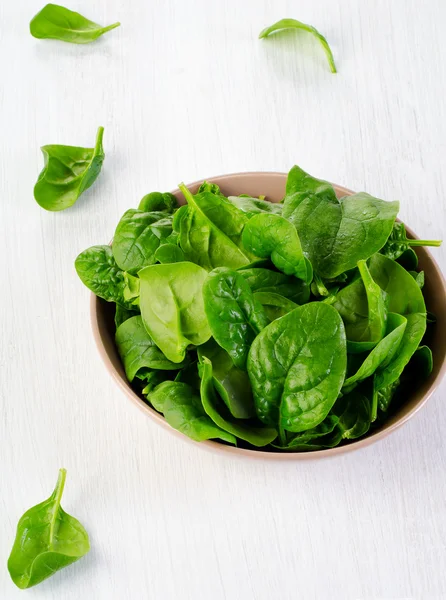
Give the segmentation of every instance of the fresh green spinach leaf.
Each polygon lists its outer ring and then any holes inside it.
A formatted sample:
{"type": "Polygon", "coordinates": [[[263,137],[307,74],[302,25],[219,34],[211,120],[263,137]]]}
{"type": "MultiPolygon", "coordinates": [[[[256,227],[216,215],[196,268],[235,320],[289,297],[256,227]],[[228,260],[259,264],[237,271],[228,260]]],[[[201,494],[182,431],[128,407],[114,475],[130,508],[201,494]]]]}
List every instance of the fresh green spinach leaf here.
{"type": "Polygon", "coordinates": [[[355,267],[359,260],[367,259],[382,248],[390,234],[399,208],[399,202],[384,202],[365,193],[354,194],[338,200],[332,185],[327,182],[314,178],[295,165],[288,176],[282,215],[295,225],[303,248],[314,269],[321,277],[333,278],[355,267]]]}
{"type": "Polygon", "coordinates": [[[248,372],[251,382],[257,414],[260,420],[267,424],[278,426],[283,438],[283,430],[298,432],[313,428],[324,420],[339,395],[346,374],[346,345],[345,332],[341,317],[332,306],[318,302],[302,305],[269,325],[257,336],[251,347],[248,358],[248,372]]]}
{"type": "Polygon", "coordinates": [[[230,415],[224,416],[224,410],[225,406],[220,402],[215,390],[213,381],[213,368],[210,360],[205,355],[202,359],[201,372],[201,398],[205,411],[218,427],[251,444],[258,447],[266,446],[276,439],[277,435],[277,431],[271,427],[266,427],[258,423],[247,423],[249,422],[233,419],[230,415]]]}
{"type": "Polygon", "coordinates": [[[66,478],[66,469],[60,469],[57,484],[52,494],[48,499],[25,512],[18,523],[15,541],[8,562],[8,569],[13,582],[21,589],[29,588],[41,582],[59,570],[82,558],[90,549],[88,534],[79,521],[65,512],[60,505],[66,478]]]}
{"type": "Polygon", "coordinates": [[[179,262],[184,262],[185,258],[184,254],[180,247],[170,243],[161,244],[155,252],[154,257],[156,261],[162,264],[167,264],[179,262]]]}
{"type": "Polygon", "coordinates": [[[142,212],[138,210],[130,209],[123,216],[119,222],[114,235],[112,249],[116,262],[121,269],[130,273],[136,273],[144,267],[156,263],[155,252],[172,232],[172,219],[167,213],[159,212],[142,212]]]}
{"type": "Polygon", "coordinates": [[[297,304],[281,295],[271,292],[254,292],[254,299],[260,303],[263,307],[269,322],[271,322],[283,316],[298,306],[297,304]]]}
{"type": "Polygon", "coordinates": [[[78,13],[61,6],[53,4],[48,4],[31,20],[30,27],[30,31],[32,36],[39,39],[49,38],[77,44],[84,44],[92,42],[105,33],[119,26],[120,22],[104,27],[103,27],[87,19],[78,13]]]}
{"type": "Polygon", "coordinates": [[[198,348],[198,356],[201,364],[205,356],[209,359],[213,366],[213,374],[214,386],[219,395],[229,410],[232,416],[239,419],[247,419],[255,416],[255,411],[251,387],[248,375],[246,371],[236,367],[230,355],[213,340],[210,340],[206,343],[198,348]]]}
{"type": "Polygon", "coordinates": [[[138,207],[138,210],[144,212],[162,212],[173,213],[178,207],[178,202],[176,198],[173,194],[169,193],[151,192],[143,197],[138,207]]]}
{"type": "Polygon", "coordinates": [[[94,246],[84,251],[76,258],[75,267],[78,275],[83,283],[95,294],[99,297],[109,302],[114,302],[132,310],[132,304],[124,296],[125,285],[124,274],[117,266],[113,256],[112,250],[109,246],[103,245],[101,246],[94,246]]]}
{"type": "Polygon", "coordinates": [[[217,268],[210,273],[204,283],[203,289],[204,307],[212,335],[219,345],[227,351],[236,366],[242,369],[246,369],[246,362],[249,349],[256,335],[268,324],[268,320],[261,304],[256,301],[249,285],[240,273],[226,268],[217,268]]]}
{"type": "Polygon", "coordinates": [[[322,46],[325,53],[332,73],[336,73],[337,72],[332,52],[326,38],[316,30],[313,26],[305,24],[297,20],[289,18],[285,18],[280,20],[274,24],[262,30],[259,36],[260,39],[265,38],[274,33],[286,30],[291,30],[310,32],[319,41],[322,46]]]}
{"type": "Polygon", "coordinates": [[[202,289],[208,274],[202,267],[189,262],[169,264],[157,264],[146,267],[139,272],[140,284],[140,305],[142,318],[146,329],[155,343],[169,360],[175,363],[181,363],[184,359],[188,345],[199,345],[205,343],[211,335],[204,308],[202,289]]]}
{"type": "Polygon", "coordinates": [[[278,269],[287,275],[293,275],[307,283],[311,282],[313,274],[311,265],[304,255],[296,228],[284,218],[278,215],[261,213],[252,217],[245,226],[242,237],[244,247],[251,253],[262,258],[269,258],[278,269]]]}
{"type": "Polygon", "coordinates": [[[213,422],[206,413],[199,397],[190,386],[185,383],[167,381],[162,383],[158,386],[149,394],[148,398],[156,410],[163,413],[166,420],[169,425],[195,441],[201,441],[218,438],[230,444],[238,445],[235,436],[219,427],[213,422]]]}
{"type": "Polygon", "coordinates": [[[243,248],[241,238],[248,217],[229,202],[225,197],[205,191],[193,196],[183,183],[179,185],[188,203],[187,210],[180,209],[179,214],[174,220],[174,229],[180,233],[180,245],[187,259],[199,265],[208,270],[222,266],[237,268],[249,265],[256,257],[243,248]]]}
{"type": "Polygon", "coordinates": [[[310,286],[304,282],[292,276],[288,276],[282,273],[263,268],[245,268],[238,271],[246,279],[253,292],[270,292],[279,294],[300,305],[307,303],[310,297],[310,286]]]}
{"type": "Polygon", "coordinates": [[[99,126],[95,148],[85,148],[61,145],[46,145],[41,148],[44,156],[44,167],[34,188],[34,197],[38,204],[43,208],[49,211],[59,211],[68,208],[74,204],[82,193],[88,189],[96,180],[100,173],[105,156],[102,143],[104,128],[99,126]]]}
{"type": "Polygon", "coordinates": [[[167,359],[160,349],[156,345],[146,330],[141,316],[134,316],[120,325],[116,332],[115,341],[125,369],[127,379],[131,382],[141,369],[168,370],[177,370],[183,367],[188,362],[174,363],[167,359]]]}

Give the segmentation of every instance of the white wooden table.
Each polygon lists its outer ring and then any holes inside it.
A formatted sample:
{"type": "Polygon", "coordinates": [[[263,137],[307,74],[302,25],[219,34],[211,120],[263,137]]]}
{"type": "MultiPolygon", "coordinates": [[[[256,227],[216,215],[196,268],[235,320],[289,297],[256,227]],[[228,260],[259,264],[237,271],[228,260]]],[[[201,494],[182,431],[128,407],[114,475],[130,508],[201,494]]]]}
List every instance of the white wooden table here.
{"type": "MultiPolygon", "coordinates": [[[[446,4],[444,0],[314,0],[306,2],[278,0],[70,0],[69,7],[105,25],[120,19],[122,26],[93,45],[80,46],[33,39],[27,25],[45,0],[6,0],[0,3],[0,261],[2,274],[0,324],[0,599],[11,600],[25,596],[12,585],[5,566],[21,513],[50,494],[60,465],[69,469],[63,507],[81,521],[90,533],[92,549],[88,556],[28,593],[27,597],[48,600],[208,600],[446,598],[446,415],[444,383],[419,416],[385,441],[339,459],[281,465],[220,458],[180,441],[145,418],[111,381],[94,347],[89,322],[89,296],[72,268],[76,255],[91,244],[108,242],[120,215],[148,191],[173,189],[177,183],[223,173],[250,170],[288,170],[295,162],[315,175],[401,203],[401,217],[424,238],[445,236],[446,149],[446,4]],[[73,208],[59,214],[44,212],[33,200],[32,189],[42,166],[41,144],[56,143],[90,146],[99,125],[105,126],[106,163],[98,181],[73,208]],[[331,75],[321,49],[310,36],[296,35],[259,42],[256,36],[263,27],[287,15],[315,25],[330,41],[340,74],[331,75]]],[[[446,269],[446,248],[434,250],[439,263],[446,269]]]]}

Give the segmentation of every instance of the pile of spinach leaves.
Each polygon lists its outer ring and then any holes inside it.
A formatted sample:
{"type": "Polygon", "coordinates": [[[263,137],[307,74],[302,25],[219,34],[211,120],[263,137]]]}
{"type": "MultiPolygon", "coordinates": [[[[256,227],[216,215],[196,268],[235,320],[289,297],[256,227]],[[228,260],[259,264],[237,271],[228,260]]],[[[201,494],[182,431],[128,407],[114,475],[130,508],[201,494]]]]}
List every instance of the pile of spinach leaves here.
{"type": "Polygon", "coordinates": [[[415,241],[407,238],[403,223],[396,222],[399,202],[386,202],[363,192],[338,199],[332,184],[314,178],[295,165],[288,176],[284,201],[273,206],[262,198],[225,197],[217,185],[204,182],[194,195],[182,183],[180,187],[188,204],[180,207],[172,194],[154,192],[144,197],[138,208],[128,210],[117,225],[112,246],[93,246],[79,255],[75,265],[82,282],[101,298],[116,305],[116,343],[128,379],[152,407],[162,414],[170,425],[196,441],[215,439],[223,443],[280,451],[295,452],[330,448],[365,435],[384,420],[396,405],[412,358],[422,378],[432,371],[432,354],[423,340],[428,323],[422,290],[424,275],[416,271],[417,258],[411,246],[440,244],[436,241],[415,241]]]}

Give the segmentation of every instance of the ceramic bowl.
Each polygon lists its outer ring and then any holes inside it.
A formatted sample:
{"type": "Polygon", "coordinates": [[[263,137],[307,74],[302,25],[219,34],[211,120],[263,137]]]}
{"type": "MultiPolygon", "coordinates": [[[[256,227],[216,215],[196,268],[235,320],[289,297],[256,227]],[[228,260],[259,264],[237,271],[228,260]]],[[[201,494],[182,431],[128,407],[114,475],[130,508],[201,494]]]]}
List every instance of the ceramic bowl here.
{"type": "MultiPolygon", "coordinates": [[[[95,341],[107,369],[126,395],[131,400],[152,420],[183,440],[204,449],[212,450],[223,455],[241,456],[246,458],[285,461],[295,461],[334,456],[362,448],[381,439],[403,425],[421,409],[438,386],[446,369],[446,284],[439,268],[429,252],[423,246],[416,249],[419,260],[419,268],[425,271],[425,284],[423,292],[428,310],[435,314],[437,318],[436,326],[430,327],[428,343],[433,352],[434,364],[433,372],[427,380],[421,382],[411,392],[401,407],[379,428],[375,429],[365,437],[334,448],[314,452],[292,453],[283,453],[234,447],[213,441],[195,442],[172,428],[165,422],[164,418],[146,403],[143,398],[134,391],[126,378],[114,341],[114,306],[91,294],[91,318],[95,341]]],[[[252,172],[233,174],[209,178],[206,180],[218,184],[226,196],[245,194],[253,196],[265,195],[269,201],[278,202],[284,197],[287,174],[271,172],[252,172]]],[[[354,193],[338,185],[333,185],[339,198],[354,193]]],[[[177,188],[173,193],[178,199],[180,204],[186,203],[181,193],[177,188]]],[[[194,194],[202,181],[187,185],[194,194]]],[[[418,237],[406,226],[408,236],[414,238],[418,237]]]]}

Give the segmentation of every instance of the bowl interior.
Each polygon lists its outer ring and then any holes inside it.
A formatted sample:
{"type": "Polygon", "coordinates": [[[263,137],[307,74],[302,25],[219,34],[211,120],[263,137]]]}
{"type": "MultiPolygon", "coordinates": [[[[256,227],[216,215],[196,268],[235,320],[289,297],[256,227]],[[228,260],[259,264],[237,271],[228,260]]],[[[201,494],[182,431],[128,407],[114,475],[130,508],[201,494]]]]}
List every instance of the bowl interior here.
{"type": "MultiPolygon", "coordinates": [[[[299,453],[280,453],[231,447],[214,441],[200,442],[199,446],[212,450],[257,458],[283,460],[299,460],[331,456],[365,446],[385,436],[408,420],[427,400],[439,383],[445,371],[446,346],[445,342],[446,306],[446,286],[442,275],[430,253],[423,246],[415,249],[419,259],[419,269],[425,271],[425,285],[423,289],[427,309],[437,317],[437,323],[429,327],[425,338],[432,351],[434,359],[434,368],[428,379],[417,384],[401,405],[380,428],[375,429],[366,437],[335,448],[315,452],[299,453]]],[[[91,317],[94,335],[100,353],[107,368],[125,393],[148,415],[170,431],[193,444],[198,444],[168,426],[163,417],[147,404],[132,388],[128,382],[114,342],[114,306],[92,295],[91,304],[91,317]]],[[[264,195],[271,202],[279,202],[285,195],[286,174],[261,172],[235,174],[209,178],[208,181],[218,184],[225,196],[245,194],[256,196],[264,195]]],[[[354,192],[340,186],[333,185],[339,198],[354,192]]],[[[203,181],[199,181],[187,186],[194,194],[203,181]]],[[[186,202],[178,189],[173,192],[181,205],[186,202]]],[[[406,226],[409,237],[418,237],[406,226]]]]}

